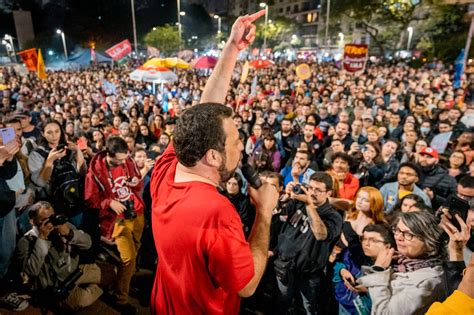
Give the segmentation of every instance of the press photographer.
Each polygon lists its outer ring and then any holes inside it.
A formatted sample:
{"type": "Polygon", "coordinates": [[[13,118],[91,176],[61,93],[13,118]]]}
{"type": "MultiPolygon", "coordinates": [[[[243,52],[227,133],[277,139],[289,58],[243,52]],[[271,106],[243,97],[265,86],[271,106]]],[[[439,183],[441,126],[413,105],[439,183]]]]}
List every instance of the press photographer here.
{"type": "Polygon", "coordinates": [[[137,253],[140,247],[144,224],[144,203],[141,196],[143,184],[141,174],[132,158],[130,157],[127,144],[124,139],[113,135],[106,141],[106,150],[97,153],[92,160],[86,178],[85,201],[90,208],[98,210],[101,233],[102,237],[114,242],[120,254],[121,262],[118,269],[117,280],[117,287],[115,293],[115,308],[122,313],[133,314],[137,310],[127,302],[131,279],[135,271],[137,253]]]}
{"type": "Polygon", "coordinates": [[[280,292],[281,312],[285,313],[291,304],[294,295],[298,290],[303,298],[303,304],[308,314],[315,314],[320,308],[316,300],[320,297],[321,285],[321,280],[334,240],[339,237],[342,227],[342,218],[328,201],[332,191],[333,180],[327,173],[317,172],[310,176],[309,185],[304,186],[290,182],[286,187],[286,194],[291,199],[285,206],[284,212],[288,214],[287,221],[283,223],[275,253],[276,257],[274,265],[280,292]]]}
{"type": "Polygon", "coordinates": [[[58,307],[73,310],[77,310],[88,306],[95,302],[103,293],[102,289],[98,286],[101,280],[101,272],[98,266],[94,264],[79,265],[80,251],[91,247],[91,237],[82,231],[75,228],[73,224],[69,223],[67,217],[63,215],[55,215],[55,211],[47,201],[41,201],[31,206],[29,214],[33,228],[24,235],[18,243],[16,257],[22,273],[28,284],[40,296],[47,296],[46,300],[42,299],[41,303],[58,302],[58,307]]]}

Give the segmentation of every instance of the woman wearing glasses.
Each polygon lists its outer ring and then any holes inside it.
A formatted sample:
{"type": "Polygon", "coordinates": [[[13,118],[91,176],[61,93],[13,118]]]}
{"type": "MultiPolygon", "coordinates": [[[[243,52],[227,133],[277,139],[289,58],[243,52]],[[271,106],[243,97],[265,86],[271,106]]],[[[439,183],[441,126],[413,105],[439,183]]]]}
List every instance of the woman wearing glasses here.
{"type": "Polygon", "coordinates": [[[372,302],[372,314],[424,314],[432,303],[443,299],[442,273],[443,275],[442,261],[445,255],[445,249],[442,238],[442,230],[438,225],[435,216],[425,211],[400,213],[393,230],[397,247],[397,254],[393,248],[386,248],[378,254],[373,266],[362,268],[364,275],[357,281],[368,289],[372,302]]]}

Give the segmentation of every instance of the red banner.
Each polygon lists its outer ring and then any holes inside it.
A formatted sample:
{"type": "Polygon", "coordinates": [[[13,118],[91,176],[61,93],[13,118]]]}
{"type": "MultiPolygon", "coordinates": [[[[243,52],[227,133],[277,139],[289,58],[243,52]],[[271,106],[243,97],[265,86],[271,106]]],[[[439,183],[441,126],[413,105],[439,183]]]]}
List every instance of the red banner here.
{"type": "Polygon", "coordinates": [[[125,40],[117,44],[105,51],[109,56],[111,56],[114,61],[119,60],[123,58],[132,52],[132,48],[131,44],[128,39],[125,40]]]}
{"type": "Polygon", "coordinates": [[[36,48],[32,48],[16,53],[20,56],[28,71],[36,72],[37,70],[38,58],[36,48]]]}
{"type": "Polygon", "coordinates": [[[343,64],[345,70],[349,72],[355,72],[359,71],[364,70],[367,58],[368,52],[368,45],[350,44],[346,44],[344,49],[344,53],[343,64]]]}

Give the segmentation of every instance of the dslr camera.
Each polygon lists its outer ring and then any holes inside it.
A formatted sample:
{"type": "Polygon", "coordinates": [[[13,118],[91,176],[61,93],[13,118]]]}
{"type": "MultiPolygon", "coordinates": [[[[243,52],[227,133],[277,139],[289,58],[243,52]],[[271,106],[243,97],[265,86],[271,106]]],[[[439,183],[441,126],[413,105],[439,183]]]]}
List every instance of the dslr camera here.
{"type": "Polygon", "coordinates": [[[125,204],[126,210],[124,211],[124,215],[125,219],[135,219],[137,216],[136,209],[135,211],[134,201],[130,199],[129,200],[123,201],[124,206],[125,204]]]}
{"type": "Polygon", "coordinates": [[[51,216],[48,220],[53,226],[59,226],[64,224],[68,222],[68,217],[62,214],[59,214],[51,216]]]}
{"type": "Polygon", "coordinates": [[[304,184],[298,184],[296,185],[292,188],[292,192],[296,194],[305,194],[301,187],[307,188],[308,187],[304,184]]]}

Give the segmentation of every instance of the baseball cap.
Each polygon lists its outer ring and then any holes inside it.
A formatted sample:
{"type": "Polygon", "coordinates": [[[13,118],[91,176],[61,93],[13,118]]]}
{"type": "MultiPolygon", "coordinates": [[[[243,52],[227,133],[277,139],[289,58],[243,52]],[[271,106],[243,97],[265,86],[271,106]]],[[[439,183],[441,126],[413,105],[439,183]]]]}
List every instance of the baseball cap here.
{"type": "Polygon", "coordinates": [[[361,116],[363,117],[362,118],[363,120],[368,119],[372,121],[374,121],[374,119],[372,115],[365,114],[361,116]]]}
{"type": "Polygon", "coordinates": [[[434,149],[430,147],[425,147],[427,148],[423,148],[420,153],[422,155],[424,154],[429,155],[434,158],[439,159],[439,155],[437,151],[434,149]]]}

